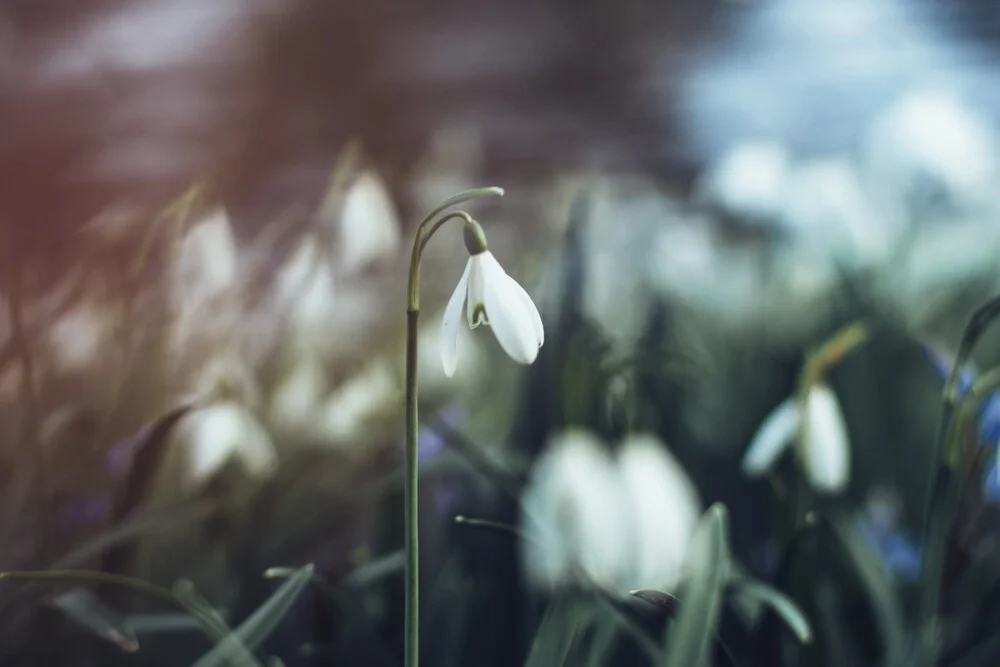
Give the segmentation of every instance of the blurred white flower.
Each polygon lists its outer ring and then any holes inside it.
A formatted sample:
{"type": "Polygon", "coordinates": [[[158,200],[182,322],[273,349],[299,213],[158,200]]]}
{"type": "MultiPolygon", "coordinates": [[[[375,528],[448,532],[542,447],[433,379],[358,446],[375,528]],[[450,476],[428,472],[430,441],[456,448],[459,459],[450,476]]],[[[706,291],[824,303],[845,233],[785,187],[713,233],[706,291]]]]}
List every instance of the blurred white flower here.
{"type": "Polygon", "coordinates": [[[102,353],[102,349],[113,337],[116,323],[111,308],[95,299],[85,299],[75,304],[53,322],[46,333],[50,347],[52,364],[58,371],[74,373],[82,371],[97,363],[102,353]]]}
{"type": "Polygon", "coordinates": [[[538,310],[525,290],[508,275],[488,250],[470,256],[463,274],[445,309],[442,331],[443,343],[441,348],[442,360],[446,375],[452,376],[457,368],[460,322],[463,303],[467,304],[466,314],[470,329],[483,324],[490,326],[503,350],[519,364],[531,364],[535,360],[544,340],[544,329],[538,310]]]}
{"type": "Polygon", "coordinates": [[[936,91],[917,91],[907,95],[891,106],[873,122],[865,137],[863,179],[880,211],[896,228],[903,229],[916,219],[930,215],[952,215],[973,210],[994,198],[998,168],[996,156],[997,138],[988,122],[971,111],[952,95],[936,91]]]}
{"type": "Polygon", "coordinates": [[[690,541],[700,514],[700,501],[691,480],[662,443],[648,435],[631,436],[622,443],[617,460],[613,459],[604,444],[586,431],[570,430],[556,437],[536,463],[522,499],[524,518],[523,560],[528,581],[534,586],[549,589],[565,585],[589,583],[618,596],[637,589],[675,590],[684,573],[690,541]]]}
{"type": "Polygon", "coordinates": [[[316,412],[314,428],[318,437],[325,443],[336,446],[361,447],[370,442],[382,427],[397,428],[391,414],[402,404],[402,388],[389,363],[384,360],[377,360],[370,365],[351,377],[328,396],[316,412]]]}
{"type": "Polygon", "coordinates": [[[806,475],[812,485],[817,491],[825,493],[836,493],[841,491],[847,486],[850,475],[850,445],[845,422],[836,394],[825,384],[817,384],[809,392],[807,398],[806,413],[807,419],[801,446],[801,456],[806,475]]]}
{"type": "Polygon", "coordinates": [[[325,256],[316,238],[310,235],[303,238],[293,254],[279,269],[274,286],[274,301],[279,312],[288,312],[290,337],[293,344],[309,344],[322,335],[324,325],[333,314],[335,302],[335,284],[329,258],[325,256]]]}
{"type": "Polygon", "coordinates": [[[522,499],[525,538],[522,542],[525,572],[529,582],[537,586],[549,588],[579,583],[578,569],[594,584],[605,590],[628,591],[627,571],[631,539],[628,521],[622,521],[631,511],[622,480],[604,444],[587,431],[566,431],[554,438],[536,462],[522,499]]]}
{"type": "Polygon", "coordinates": [[[822,255],[835,258],[845,266],[852,269],[881,265],[895,249],[894,238],[875,217],[855,168],[848,159],[841,157],[827,157],[807,161],[791,170],[782,204],[782,218],[786,227],[793,231],[799,242],[817,249],[822,255]]]}
{"type": "Polygon", "coordinates": [[[271,393],[267,414],[268,426],[281,438],[300,435],[310,428],[317,410],[327,392],[327,377],[322,358],[318,353],[305,349],[300,351],[291,358],[284,373],[280,376],[271,393]]]}
{"type": "Polygon", "coordinates": [[[246,408],[234,401],[220,401],[186,417],[178,432],[186,463],[181,485],[189,491],[196,491],[205,485],[231,461],[236,460],[248,475],[256,479],[267,478],[277,467],[277,453],[267,432],[246,408]]]}
{"type": "Polygon", "coordinates": [[[750,141],[736,146],[711,165],[695,186],[696,198],[726,216],[746,222],[758,224],[771,225],[777,222],[785,194],[785,188],[789,170],[789,157],[785,148],[776,142],[768,141],[750,141]]]}
{"type": "Polygon", "coordinates": [[[375,260],[394,254],[399,249],[401,242],[400,224],[396,210],[387,188],[381,179],[373,171],[366,171],[359,175],[347,191],[339,225],[339,237],[338,270],[351,275],[375,260]]]}
{"type": "Polygon", "coordinates": [[[224,293],[237,284],[237,248],[228,216],[223,209],[216,209],[192,226],[186,234],[176,261],[174,277],[174,297],[176,303],[187,303],[202,304],[224,293]]]}
{"type": "Polygon", "coordinates": [[[748,477],[759,477],[771,469],[781,454],[785,452],[798,434],[801,424],[800,411],[794,396],[786,399],[766,417],[757,430],[744,454],[741,464],[741,471],[748,477]]]}
{"type": "Polygon", "coordinates": [[[188,230],[174,262],[170,288],[170,299],[177,319],[173,333],[173,346],[175,350],[184,350],[196,333],[206,335],[210,338],[226,335],[238,316],[239,279],[237,246],[227,214],[220,208],[211,212],[188,230]]]}
{"type": "Polygon", "coordinates": [[[806,399],[806,419],[803,425],[800,408],[794,396],[783,401],[762,423],[755,434],[742,459],[741,468],[747,477],[759,477],[768,471],[801,433],[800,456],[804,474],[815,490],[822,493],[838,493],[846,487],[850,476],[850,445],[846,424],[835,393],[824,383],[818,383],[810,389],[806,399]]]}
{"type": "Polygon", "coordinates": [[[633,563],[632,578],[627,583],[627,590],[646,589],[669,591],[676,589],[681,580],[688,558],[691,537],[699,521],[701,505],[697,491],[687,474],[663,443],[648,434],[628,437],[622,444],[619,456],[619,465],[627,494],[631,502],[631,514],[635,531],[633,549],[633,563]]]}

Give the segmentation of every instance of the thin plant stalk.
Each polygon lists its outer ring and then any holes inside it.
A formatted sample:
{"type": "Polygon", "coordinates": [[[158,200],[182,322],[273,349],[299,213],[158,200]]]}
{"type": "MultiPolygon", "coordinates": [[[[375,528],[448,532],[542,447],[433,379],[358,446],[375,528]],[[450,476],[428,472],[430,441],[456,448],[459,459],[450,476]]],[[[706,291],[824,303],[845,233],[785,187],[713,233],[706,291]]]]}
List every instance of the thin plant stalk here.
{"type": "Polygon", "coordinates": [[[463,219],[468,225],[473,223],[471,216],[463,211],[454,212],[441,216],[446,209],[479,197],[505,194],[501,188],[490,187],[465,191],[448,199],[423,219],[417,230],[412,251],[407,292],[405,406],[405,464],[404,487],[405,537],[405,667],[417,667],[419,662],[419,573],[418,496],[418,397],[417,385],[420,258],[431,236],[449,219],[463,219]]]}

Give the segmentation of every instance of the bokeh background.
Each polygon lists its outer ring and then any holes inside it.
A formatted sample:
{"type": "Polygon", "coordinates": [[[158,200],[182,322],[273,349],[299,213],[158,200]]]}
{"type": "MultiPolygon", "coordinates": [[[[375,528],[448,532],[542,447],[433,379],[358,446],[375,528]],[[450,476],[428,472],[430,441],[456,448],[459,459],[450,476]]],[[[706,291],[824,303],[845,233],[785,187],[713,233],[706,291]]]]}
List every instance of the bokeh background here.
{"type": "MultiPolygon", "coordinates": [[[[42,583],[0,578],[0,665],[190,665],[214,646],[192,607],[236,628],[283,588],[279,568],[316,567],[251,641],[261,665],[401,665],[404,293],[413,234],[422,215],[459,190],[497,184],[507,195],[469,203],[500,263],[532,294],[546,326],[546,341],[535,364],[521,368],[504,356],[487,328],[463,333],[459,373],[445,378],[439,359],[440,317],[467,258],[459,233],[445,226],[424,253],[420,363],[423,659],[429,665],[652,664],[641,638],[658,644],[677,612],[558,571],[575,558],[592,571],[640,552],[679,563],[657,581],[626,571],[639,588],[683,590],[690,530],[678,528],[685,501],[668,492],[691,484],[697,514],[717,501],[728,507],[730,549],[743,570],[792,596],[810,619],[815,641],[803,648],[772,614],[726,605],[711,650],[719,665],[902,665],[920,643],[916,601],[929,586],[921,563],[944,380],[972,312],[1000,291],[1000,13],[988,1],[619,0],[419,0],[0,0],[0,570],[101,571],[149,582],[172,601],[88,574],[42,583]],[[800,525],[793,490],[808,486],[793,455],[781,457],[768,476],[749,476],[741,462],[762,421],[794,391],[806,355],[843,328],[863,319],[870,336],[828,373],[850,441],[849,481],[835,493],[810,496],[810,519],[800,525]],[[595,439],[612,468],[630,435],[651,434],[684,478],[648,475],[625,484],[638,509],[608,520],[618,494],[594,468],[538,464],[567,432],[595,439]],[[541,550],[524,547],[529,513],[548,517],[541,550]],[[628,525],[628,546],[599,530],[628,525]],[[455,523],[458,514],[493,524],[455,523]]],[[[948,542],[938,665],[986,666],[1000,663],[995,448],[1000,436],[1000,407],[989,404],[964,436],[974,456],[948,542]]],[[[1000,350],[988,331],[972,356],[979,370],[989,369],[1000,350]]]]}

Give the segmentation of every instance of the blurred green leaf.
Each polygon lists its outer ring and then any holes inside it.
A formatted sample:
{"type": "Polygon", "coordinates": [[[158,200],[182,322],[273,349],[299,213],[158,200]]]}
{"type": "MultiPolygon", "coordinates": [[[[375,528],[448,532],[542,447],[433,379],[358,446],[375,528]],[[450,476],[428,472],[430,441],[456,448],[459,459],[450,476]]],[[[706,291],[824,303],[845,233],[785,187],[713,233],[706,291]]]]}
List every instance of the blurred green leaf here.
{"type": "Polygon", "coordinates": [[[906,653],[907,640],[904,619],[897,593],[887,572],[878,558],[864,541],[851,522],[841,515],[834,514],[825,516],[825,522],[836,538],[844,557],[857,577],[860,584],[867,596],[869,604],[875,618],[884,648],[884,664],[897,665],[906,653]]]}
{"type": "Polygon", "coordinates": [[[63,613],[66,617],[85,630],[106,641],[113,644],[126,653],[133,653],[139,651],[139,644],[137,636],[124,617],[104,603],[90,591],[84,588],[75,588],[57,596],[49,602],[49,605],[63,613]]]}
{"type": "Polygon", "coordinates": [[[263,604],[233,632],[219,642],[216,647],[196,662],[192,667],[213,667],[229,664],[248,664],[238,660],[246,648],[253,649],[260,645],[270,634],[289,610],[312,577],[314,568],[310,564],[294,571],[284,584],[263,604]]]}
{"type": "MultiPolygon", "coordinates": [[[[213,634],[221,639],[232,635],[232,631],[219,612],[206,600],[201,595],[190,580],[183,579],[176,582],[171,590],[177,599],[187,606],[208,628],[213,634]]],[[[235,648],[239,655],[239,664],[260,665],[249,649],[241,643],[235,648]]]]}
{"type": "Polygon", "coordinates": [[[740,596],[744,596],[769,608],[786,623],[802,643],[811,643],[813,636],[809,621],[792,599],[776,589],[764,583],[748,577],[735,577],[732,582],[733,594],[740,596]]]}
{"type": "Polygon", "coordinates": [[[594,605],[582,602],[579,596],[567,593],[560,595],[550,603],[532,642],[530,651],[524,667],[558,667],[566,665],[575,644],[580,641],[594,620],[595,610],[594,605]]]}
{"type": "Polygon", "coordinates": [[[619,625],[607,619],[596,621],[587,653],[587,667],[603,667],[608,656],[611,652],[620,633],[619,625]]]}
{"type": "Polygon", "coordinates": [[[702,667],[711,664],[711,645],[715,635],[722,604],[723,595],[730,576],[730,557],[727,533],[728,518],[726,509],[722,504],[716,503],[710,507],[700,521],[693,545],[694,555],[692,572],[680,598],[680,611],[667,632],[665,653],[663,663],[664,667],[702,667]]]}

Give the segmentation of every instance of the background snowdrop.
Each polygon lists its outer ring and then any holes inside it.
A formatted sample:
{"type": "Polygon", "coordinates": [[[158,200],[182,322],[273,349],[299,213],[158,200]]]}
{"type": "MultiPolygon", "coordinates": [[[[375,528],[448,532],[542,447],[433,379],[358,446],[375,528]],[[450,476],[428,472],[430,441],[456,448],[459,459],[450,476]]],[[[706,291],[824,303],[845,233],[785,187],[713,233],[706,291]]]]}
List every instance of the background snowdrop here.
{"type": "Polygon", "coordinates": [[[230,333],[238,314],[240,293],[239,260],[235,238],[227,214],[221,208],[213,210],[191,226],[185,235],[175,258],[171,279],[170,296],[176,319],[172,344],[173,349],[179,352],[192,343],[194,336],[224,337],[230,333]]]}
{"type": "Polygon", "coordinates": [[[818,383],[809,389],[806,397],[804,418],[796,397],[790,397],[778,405],[760,425],[743,456],[740,469],[749,477],[757,477],[771,470],[780,456],[798,437],[801,441],[798,450],[803,473],[816,490],[825,493],[841,492],[846,486],[850,477],[850,445],[844,417],[835,394],[826,383],[818,383]]]}
{"type": "Polygon", "coordinates": [[[624,492],[622,480],[606,447],[598,438],[585,431],[569,431],[555,437],[533,467],[530,480],[522,496],[524,538],[522,542],[523,562],[527,579],[532,585],[548,589],[580,583],[577,568],[595,585],[610,591],[626,591],[629,574],[628,555],[631,536],[629,523],[624,518],[632,509],[624,492]]]}
{"type": "Polygon", "coordinates": [[[630,573],[632,578],[628,583],[630,590],[645,589],[664,591],[676,590],[688,562],[690,541],[701,515],[701,503],[696,489],[684,469],[662,442],[650,435],[635,435],[626,438],[621,444],[618,456],[618,463],[630,504],[633,530],[633,557],[634,569],[630,573]]]}
{"type": "Polygon", "coordinates": [[[277,454],[268,432],[246,408],[233,401],[221,401],[191,414],[177,432],[178,442],[174,445],[184,451],[186,459],[182,487],[187,493],[193,493],[202,488],[216,476],[231,461],[236,462],[249,477],[260,480],[265,479],[276,470],[277,454]]]}
{"type": "Polygon", "coordinates": [[[337,265],[339,271],[349,274],[356,273],[372,262],[393,256],[401,246],[400,221],[389,191],[380,177],[373,170],[367,170],[358,175],[347,191],[339,219],[337,265]]]}
{"type": "Polygon", "coordinates": [[[621,443],[617,457],[612,456],[605,445],[588,432],[572,430],[555,437],[535,465],[522,499],[524,535],[522,550],[527,580],[534,586],[548,590],[573,584],[592,584],[614,595],[626,595],[636,589],[674,590],[682,578],[691,538],[700,516],[700,501],[691,480],[661,442],[649,435],[629,436],[621,443]],[[577,572],[583,572],[589,580],[581,582],[577,572]]]}
{"type": "Polygon", "coordinates": [[[824,382],[812,387],[807,394],[800,454],[805,475],[815,490],[824,493],[836,493],[844,490],[850,480],[851,460],[851,450],[845,420],[836,395],[824,382]]]}

